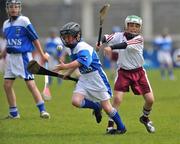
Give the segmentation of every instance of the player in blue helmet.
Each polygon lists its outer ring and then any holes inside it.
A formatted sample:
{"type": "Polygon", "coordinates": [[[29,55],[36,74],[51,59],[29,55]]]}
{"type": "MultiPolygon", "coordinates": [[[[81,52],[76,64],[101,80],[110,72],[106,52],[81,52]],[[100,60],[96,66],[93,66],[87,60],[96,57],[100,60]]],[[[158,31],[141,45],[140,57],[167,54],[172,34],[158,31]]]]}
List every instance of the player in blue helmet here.
{"type": "Polygon", "coordinates": [[[81,39],[81,29],[79,24],[74,22],[70,22],[63,26],[61,30],[60,31],[60,36],[65,46],[66,46],[71,49],[71,53],[70,56],[72,60],[72,62],[64,64],[63,62],[55,67],[54,71],[58,72],[61,70],[68,70],[66,74],[64,75],[71,75],[74,69],[79,68],[79,70],[81,74],[79,80],[73,93],[72,99],[72,103],[75,107],[82,108],[86,108],[93,109],[96,119],[97,123],[100,123],[102,118],[101,111],[102,107],[106,113],[114,120],[117,126],[117,130],[114,132],[121,134],[125,133],[126,129],[116,109],[113,108],[111,104],[109,99],[110,99],[112,95],[110,85],[106,75],[102,68],[99,58],[93,47],[88,44],[81,39]]]}
{"type": "Polygon", "coordinates": [[[4,75],[4,88],[7,98],[9,106],[9,114],[7,118],[11,118],[13,119],[20,118],[19,110],[18,110],[16,102],[16,96],[13,88],[13,84],[16,78],[19,77],[24,79],[27,86],[33,96],[37,106],[40,112],[40,117],[43,118],[48,118],[50,117],[49,113],[45,110],[44,102],[38,89],[35,83],[33,75],[27,71],[27,66],[29,61],[33,59],[32,56],[32,51],[34,51],[35,46],[39,52],[41,56],[43,61],[47,61],[48,59],[48,55],[44,53],[41,47],[41,45],[38,39],[38,36],[35,30],[28,17],[22,16],[21,13],[21,4],[22,4],[20,0],[7,0],[6,5],[6,10],[9,18],[4,22],[3,27],[3,35],[7,42],[5,51],[7,52],[7,64],[4,75]]]}

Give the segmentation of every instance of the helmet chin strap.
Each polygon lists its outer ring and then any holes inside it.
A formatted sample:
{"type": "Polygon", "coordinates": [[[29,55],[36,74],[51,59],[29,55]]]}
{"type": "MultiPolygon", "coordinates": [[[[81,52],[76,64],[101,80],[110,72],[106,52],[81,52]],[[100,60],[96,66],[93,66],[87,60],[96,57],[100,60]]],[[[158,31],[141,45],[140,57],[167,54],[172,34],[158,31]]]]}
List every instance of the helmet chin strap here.
{"type": "Polygon", "coordinates": [[[78,42],[71,44],[67,44],[66,46],[72,49],[75,48],[78,43],[78,42]]]}
{"type": "Polygon", "coordinates": [[[137,36],[139,34],[128,33],[130,32],[125,32],[124,34],[127,40],[129,40],[137,36]]]}

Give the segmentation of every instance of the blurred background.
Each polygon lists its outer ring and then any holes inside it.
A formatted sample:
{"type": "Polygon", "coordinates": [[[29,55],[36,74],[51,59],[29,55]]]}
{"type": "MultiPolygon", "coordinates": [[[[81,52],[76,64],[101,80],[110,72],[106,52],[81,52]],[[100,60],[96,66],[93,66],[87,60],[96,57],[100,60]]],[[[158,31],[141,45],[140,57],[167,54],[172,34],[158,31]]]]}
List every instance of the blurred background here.
{"type": "MultiPolygon", "coordinates": [[[[166,28],[171,36],[173,40],[173,50],[180,48],[180,27],[179,29],[180,21],[180,8],[180,0],[108,0],[110,1],[104,0],[23,0],[22,13],[26,16],[28,16],[36,29],[43,43],[45,38],[48,36],[48,32],[49,28],[53,27],[57,27],[58,31],[66,22],[73,21],[80,23],[82,27],[83,37],[86,41],[95,46],[97,39],[99,24],[99,11],[105,3],[109,3],[111,6],[103,25],[103,33],[111,33],[116,26],[123,30],[124,28],[124,19],[127,17],[125,16],[134,14],[142,17],[143,21],[143,35],[145,39],[145,50],[148,50],[147,54],[152,54],[153,47],[152,42],[155,36],[161,33],[166,28]]],[[[7,18],[5,10],[5,0],[0,0],[0,28],[2,28],[3,21],[7,18]]],[[[176,65],[180,66],[177,62],[176,65]]],[[[145,56],[145,58],[149,56],[145,56]]]]}

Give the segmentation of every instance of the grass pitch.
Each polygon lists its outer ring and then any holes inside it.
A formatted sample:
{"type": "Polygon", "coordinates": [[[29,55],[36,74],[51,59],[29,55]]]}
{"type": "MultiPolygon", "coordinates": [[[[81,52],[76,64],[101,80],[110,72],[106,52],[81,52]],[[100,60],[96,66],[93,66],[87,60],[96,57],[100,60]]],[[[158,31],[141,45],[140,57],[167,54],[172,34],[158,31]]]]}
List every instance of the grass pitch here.
{"type": "MultiPolygon", "coordinates": [[[[177,80],[173,81],[167,80],[161,80],[159,73],[157,70],[148,71],[149,79],[155,95],[155,101],[151,117],[156,128],[156,133],[152,134],[147,133],[144,126],[139,121],[139,117],[141,114],[143,103],[143,98],[140,96],[135,96],[130,92],[124,96],[124,100],[119,110],[119,111],[127,129],[127,133],[123,135],[114,135],[116,136],[105,135],[105,131],[108,118],[104,112],[103,115],[103,119],[100,124],[96,124],[95,118],[91,115],[92,110],[74,108],[71,104],[71,97],[73,89],[75,85],[72,81],[64,81],[62,85],[57,85],[55,78],[51,91],[53,97],[51,101],[46,102],[46,109],[51,115],[51,119],[45,120],[40,118],[38,110],[30,93],[27,89],[23,80],[17,79],[14,84],[14,88],[17,96],[17,105],[22,119],[16,120],[6,120],[2,119],[8,114],[8,107],[3,87],[3,76],[0,74],[0,144],[73,144],[145,144],[176,144],[180,143],[180,92],[180,71],[176,68],[175,73],[177,80]]],[[[44,76],[36,76],[36,82],[40,90],[43,90],[44,80],[44,76]]],[[[111,80],[111,85],[113,85],[113,80],[111,80]]]]}

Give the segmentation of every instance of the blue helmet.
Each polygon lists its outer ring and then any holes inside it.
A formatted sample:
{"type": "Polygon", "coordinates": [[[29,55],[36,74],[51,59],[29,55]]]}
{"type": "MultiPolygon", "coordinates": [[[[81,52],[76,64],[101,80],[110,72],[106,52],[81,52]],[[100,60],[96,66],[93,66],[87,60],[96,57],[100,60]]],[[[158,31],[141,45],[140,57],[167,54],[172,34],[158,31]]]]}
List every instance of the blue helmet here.
{"type": "Polygon", "coordinates": [[[81,28],[79,24],[74,22],[70,22],[66,24],[65,24],[60,31],[60,37],[64,45],[70,48],[74,48],[81,39],[81,28]],[[72,44],[67,44],[69,43],[65,42],[64,37],[66,35],[70,35],[74,37],[74,39],[75,37],[77,41],[72,44]]]}

